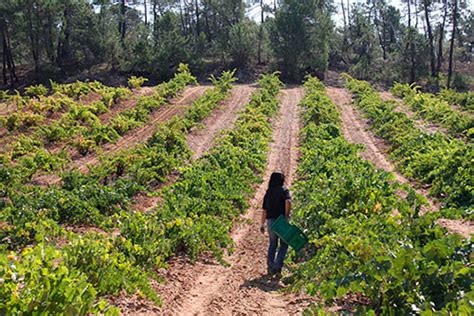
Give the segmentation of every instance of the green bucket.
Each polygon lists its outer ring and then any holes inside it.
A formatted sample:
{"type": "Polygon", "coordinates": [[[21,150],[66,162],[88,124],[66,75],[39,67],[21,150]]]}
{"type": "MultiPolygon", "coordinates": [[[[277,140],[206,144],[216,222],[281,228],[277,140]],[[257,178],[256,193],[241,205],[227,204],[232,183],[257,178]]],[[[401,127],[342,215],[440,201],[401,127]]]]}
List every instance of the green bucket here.
{"type": "Polygon", "coordinates": [[[286,243],[289,245],[297,252],[303,248],[309,240],[304,233],[297,227],[287,222],[284,217],[280,215],[271,226],[270,229],[277,235],[286,243]]]}

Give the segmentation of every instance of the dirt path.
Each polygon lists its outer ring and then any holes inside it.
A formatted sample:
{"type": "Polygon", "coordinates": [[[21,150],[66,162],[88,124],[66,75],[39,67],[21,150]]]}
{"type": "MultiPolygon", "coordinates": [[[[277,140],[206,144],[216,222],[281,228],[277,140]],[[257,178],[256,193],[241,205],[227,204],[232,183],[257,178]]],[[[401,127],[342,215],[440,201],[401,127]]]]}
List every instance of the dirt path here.
{"type": "Polygon", "coordinates": [[[202,261],[192,264],[181,258],[175,259],[164,273],[167,283],[159,286],[158,290],[164,301],[164,305],[160,313],[167,315],[212,315],[216,314],[261,315],[285,315],[299,313],[312,302],[314,298],[291,294],[285,295],[277,291],[283,286],[277,281],[271,281],[264,277],[266,270],[266,255],[267,237],[259,232],[260,214],[260,206],[270,174],[276,170],[282,171],[287,175],[288,185],[292,182],[296,168],[298,156],[297,145],[299,126],[297,102],[301,99],[304,91],[300,88],[289,88],[282,91],[280,116],[274,123],[273,143],[271,145],[267,168],[264,175],[264,182],[258,186],[249,211],[244,215],[234,229],[232,235],[235,245],[236,251],[225,259],[231,265],[227,267],[207,261],[202,261]]]}
{"type": "MultiPolygon", "coordinates": [[[[153,112],[147,124],[139,128],[131,130],[122,137],[114,144],[108,143],[103,146],[100,153],[92,153],[85,156],[77,156],[72,157],[73,160],[69,163],[68,168],[78,168],[79,171],[84,172],[88,171],[88,166],[98,164],[100,156],[105,153],[109,154],[135,146],[139,143],[145,141],[152,136],[158,123],[166,121],[172,117],[181,113],[195,100],[202,95],[210,86],[194,86],[186,89],[182,95],[177,99],[173,100],[166,105],[153,112]]],[[[57,174],[48,174],[35,177],[32,183],[42,185],[49,185],[59,183],[60,179],[57,174]]]]}
{"type": "Polygon", "coordinates": [[[213,144],[219,134],[222,130],[232,128],[238,113],[250,100],[250,97],[256,86],[248,85],[235,85],[231,92],[230,97],[216,110],[202,122],[203,128],[194,129],[187,137],[187,144],[194,153],[193,155],[193,159],[197,159],[203,155],[213,144]]]}
{"type": "MultiPolygon", "coordinates": [[[[194,129],[188,134],[186,139],[188,147],[193,151],[192,159],[197,160],[212,147],[220,132],[226,129],[232,128],[237,117],[238,111],[244,107],[249,102],[251,94],[256,88],[250,85],[235,85],[228,96],[217,109],[214,110],[202,123],[202,128],[198,128],[194,129]]],[[[154,208],[162,198],[158,195],[139,194],[134,200],[134,205],[131,207],[136,211],[143,211],[154,208]]],[[[155,191],[174,182],[178,174],[172,174],[167,181],[153,189],[155,191]]]]}
{"type": "MultiPolygon", "coordinates": [[[[350,94],[347,90],[340,88],[328,87],[326,91],[340,112],[342,123],[342,130],[345,137],[350,143],[365,145],[365,150],[360,153],[361,157],[372,162],[377,167],[385,170],[393,174],[397,182],[409,184],[414,188],[418,185],[410,181],[398,172],[396,170],[394,166],[388,159],[388,146],[383,139],[379,138],[369,131],[369,125],[356,108],[352,106],[352,98],[350,94]]],[[[437,223],[446,228],[451,232],[458,233],[467,238],[474,232],[474,226],[469,222],[450,220],[441,220],[437,223]]],[[[419,188],[415,189],[417,193],[426,197],[428,201],[428,206],[423,208],[421,212],[432,212],[439,211],[440,206],[429,197],[427,190],[419,188]]]]}

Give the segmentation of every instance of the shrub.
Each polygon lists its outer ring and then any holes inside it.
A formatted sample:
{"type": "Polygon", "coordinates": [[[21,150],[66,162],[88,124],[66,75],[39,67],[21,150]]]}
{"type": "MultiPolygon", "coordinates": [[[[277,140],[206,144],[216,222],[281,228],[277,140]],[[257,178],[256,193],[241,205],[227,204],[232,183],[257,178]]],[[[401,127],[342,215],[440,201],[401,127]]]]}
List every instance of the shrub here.
{"type": "Polygon", "coordinates": [[[128,83],[130,87],[136,89],[140,87],[146,82],[148,81],[148,79],[143,77],[139,77],[133,76],[128,79],[128,83]]]}
{"type": "Polygon", "coordinates": [[[25,92],[27,95],[34,96],[43,96],[47,94],[48,92],[48,88],[41,84],[37,84],[39,85],[28,86],[30,87],[25,88],[25,92]]]}

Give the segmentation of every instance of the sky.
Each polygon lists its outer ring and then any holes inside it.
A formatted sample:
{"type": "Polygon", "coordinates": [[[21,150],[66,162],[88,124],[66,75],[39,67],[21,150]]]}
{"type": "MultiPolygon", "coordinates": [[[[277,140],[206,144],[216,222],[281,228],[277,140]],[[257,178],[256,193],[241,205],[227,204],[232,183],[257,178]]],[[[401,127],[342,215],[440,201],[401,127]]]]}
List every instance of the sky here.
{"type": "MultiPolygon", "coordinates": [[[[257,3],[249,7],[246,12],[248,16],[249,16],[259,23],[260,19],[260,6],[258,0],[253,1],[257,3]]],[[[336,8],[336,12],[333,17],[335,22],[337,26],[342,26],[343,23],[342,18],[342,12],[340,2],[340,0],[334,0],[334,4],[336,8]]],[[[386,2],[388,3],[402,9],[405,7],[401,5],[401,0],[397,0],[389,1],[386,2]]],[[[139,2],[139,5],[131,5],[143,14],[144,8],[141,2],[139,2]]],[[[264,3],[272,7],[273,7],[274,0],[264,0],[264,3]]],[[[364,2],[367,0],[349,0],[350,4],[358,2],[364,2]]],[[[149,15],[151,16],[151,5],[148,6],[149,15]]],[[[344,0],[345,5],[347,2],[347,0],[344,0]]],[[[130,2],[132,1],[127,1],[130,2]]]]}
{"type": "MultiPolygon", "coordinates": [[[[342,26],[343,22],[341,5],[340,4],[340,0],[333,0],[336,10],[333,16],[333,18],[337,26],[342,26]]],[[[248,15],[257,21],[261,20],[260,19],[260,6],[257,4],[248,9],[247,12],[248,15]]],[[[394,6],[398,8],[403,12],[404,12],[406,6],[402,5],[401,0],[394,0],[390,1],[387,1],[387,3],[394,6]]],[[[349,0],[350,4],[364,2],[367,0],[349,0]]],[[[268,5],[273,6],[273,0],[264,0],[264,3],[268,5]]],[[[345,5],[347,2],[347,0],[344,0],[345,5]]]]}
{"type": "MultiPolygon", "coordinates": [[[[333,0],[336,11],[333,15],[333,19],[337,27],[338,26],[342,26],[343,22],[341,4],[341,0],[333,0]]],[[[260,9],[259,0],[253,0],[256,4],[247,8],[247,15],[252,18],[257,22],[261,21],[260,20],[260,9]]],[[[402,4],[402,0],[387,0],[386,2],[390,5],[394,6],[400,10],[402,14],[402,19],[406,19],[407,8],[406,4],[402,4]]],[[[143,13],[144,11],[143,5],[140,2],[140,5],[131,5],[136,9],[143,13]]],[[[350,4],[366,2],[366,0],[349,0],[350,4]]],[[[269,5],[273,7],[274,0],[263,0],[265,4],[269,5]]],[[[471,10],[474,10],[473,4],[473,0],[468,0],[471,10]]],[[[151,17],[151,5],[148,6],[149,14],[150,19],[151,17]]],[[[422,28],[422,23],[420,23],[419,27],[422,28]]],[[[347,0],[343,0],[346,5],[347,0]]],[[[432,18],[436,20],[436,16],[432,18]]],[[[252,0],[247,1],[252,3],[252,0]]],[[[130,0],[126,2],[131,2],[130,0]]],[[[422,18],[422,15],[419,17],[422,18]]]]}

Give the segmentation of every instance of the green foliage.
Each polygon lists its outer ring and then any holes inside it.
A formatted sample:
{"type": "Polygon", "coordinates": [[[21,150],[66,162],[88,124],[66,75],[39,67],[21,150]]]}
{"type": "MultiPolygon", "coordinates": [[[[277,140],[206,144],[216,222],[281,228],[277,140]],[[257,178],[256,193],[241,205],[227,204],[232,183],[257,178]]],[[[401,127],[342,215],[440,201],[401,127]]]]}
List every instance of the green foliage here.
{"type": "Polygon", "coordinates": [[[229,47],[229,53],[234,63],[238,67],[245,67],[254,60],[257,53],[257,35],[258,31],[257,29],[257,25],[251,21],[247,20],[244,20],[230,27],[228,43],[229,47]]]}
{"type": "MultiPolygon", "coordinates": [[[[42,213],[60,223],[85,223],[98,225],[104,221],[107,216],[118,213],[121,207],[126,207],[129,201],[138,191],[163,182],[168,174],[189,158],[191,154],[186,145],[185,138],[186,129],[196,125],[201,120],[227,95],[227,91],[222,91],[223,87],[230,88],[229,83],[234,80],[232,73],[226,72],[216,83],[216,87],[191,106],[186,113],[199,113],[199,115],[189,115],[180,121],[186,122],[186,128],[179,129],[171,122],[158,127],[153,136],[143,145],[102,157],[99,165],[92,167],[88,175],[83,175],[79,172],[73,171],[63,174],[63,185],[59,187],[44,188],[30,187],[21,187],[22,194],[16,195],[17,188],[10,196],[12,202],[7,204],[10,210],[28,209],[30,213],[42,213]],[[27,194],[29,198],[23,199],[27,194]]],[[[15,172],[1,181],[5,184],[27,182],[37,170],[56,170],[65,164],[66,157],[53,155],[42,148],[30,138],[25,138],[21,149],[25,151],[25,156],[20,159],[21,169],[15,166],[15,172]]],[[[94,149],[103,138],[115,135],[115,130],[106,126],[97,126],[93,135],[84,134],[89,137],[79,137],[73,144],[82,155],[94,149]]],[[[9,221],[16,222],[15,217],[21,215],[14,212],[9,221]]]]}
{"type": "MultiPolygon", "coordinates": [[[[140,96],[135,107],[120,113],[111,119],[110,124],[103,124],[97,115],[105,112],[114,104],[129,97],[131,93],[129,89],[120,87],[116,88],[105,86],[97,82],[86,83],[80,82],[64,85],[53,84],[54,95],[40,102],[47,100],[58,106],[57,108],[68,108],[67,112],[63,113],[59,119],[48,125],[42,125],[26,138],[22,135],[18,136],[14,142],[10,145],[12,158],[16,158],[29,154],[33,156],[43,148],[45,144],[65,141],[84,156],[102,144],[115,142],[124,134],[131,129],[143,125],[148,121],[150,113],[165,104],[169,98],[173,97],[189,83],[196,83],[196,79],[190,72],[188,66],[183,64],[179,67],[178,72],[173,79],[158,86],[156,92],[151,96],[140,96]],[[87,105],[74,102],[63,94],[67,94],[77,98],[84,94],[92,91],[101,95],[103,100],[87,105]]],[[[4,124],[9,124],[14,129],[35,124],[35,120],[44,119],[41,115],[23,111],[14,113],[7,118],[4,124]]],[[[54,164],[55,168],[51,168],[50,164],[28,163],[32,170],[23,174],[29,179],[36,171],[45,171],[40,166],[49,166],[48,170],[55,170],[60,164],[54,164]]],[[[227,78],[222,81],[218,81],[220,85],[224,84],[225,88],[219,86],[218,90],[228,88],[231,81],[227,78]]],[[[31,157],[24,160],[30,161],[31,157]]]]}
{"type": "Polygon", "coordinates": [[[432,186],[430,192],[441,199],[449,207],[456,207],[468,208],[474,203],[472,191],[473,185],[473,167],[469,157],[472,157],[474,148],[471,142],[467,144],[461,141],[440,133],[428,134],[415,127],[413,121],[406,114],[394,111],[396,105],[391,101],[383,101],[377,92],[366,82],[357,80],[346,75],[346,85],[355,96],[355,103],[372,121],[372,126],[376,134],[390,143],[390,154],[403,174],[409,177],[432,186]]]}
{"type": "Polygon", "coordinates": [[[25,88],[25,92],[27,95],[34,96],[43,96],[47,94],[48,93],[48,89],[43,85],[41,84],[37,84],[39,85],[28,86],[30,87],[25,88]]]}
{"type": "Polygon", "coordinates": [[[101,95],[102,99],[101,101],[104,103],[107,108],[109,108],[121,100],[124,100],[128,98],[132,93],[128,88],[120,87],[115,88],[113,87],[105,87],[96,91],[101,95]]]}
{"type": "MultiPolygon", "coordinates": [[[[106,295],[117,295],[123,291],[160,303],[149,279],[154,277],[153,269],[164,267],[164,261],[178,251],[184,250],[194,258],[203,251],[212,250],[219,258],[222,254],[222,248],[230,245],[229,231],[233,220],[247,205],[246,201],[265,166],[268,144],[271,139],[271,122],[267,119],[276,114],[278,107],[277,94],[281,84],[277,76],[265,76],[261,82],[263,88],[256,92],[236,122],[234,130],[226,132],[212,151],[183,170],[177,182],[163,194],[164,204],[154,211],[137,213],[127,211],[127,201],[143,188],[135,183],[152,184],[164,180],[164,176],[191,156],[185,141],[185,131],[172,123],[161,126],[145,145],[104,159],[101,165],[92,168],[88,176],[75,171],[64,174],[62,187],[36,187],[20,186],[9,194],[9,201],[1,213],[0,220],[6,229],[0,233],[11,247],[20,248],[32,243],[39,243],[21,252],[23,264],[28,253],[38,268],[27,265],[21,283],[27,285],[19,290],[17,306],[27,307],[30,301],[40,301],[45,296],[60,300],[60,304],[54,305],[55,312],[62,313],[71,309],[75,314],[94,313],[114,313],[118,312],[97,298],[106,295]],[[82,236],[69,233],[65,244],[58,249],[47,241],[53,236],[61,236],[58,223],[66,224],[77,223],[102,225],[114,229],[119,233],[111,235],[107,232],[88,233],[82,236]],[[48,286],[39,286],[43,283],[36,276],[46,276],[64,283],[48,282],[48,286]]],[[[226,73],[211,91],[216,96],[203,96],[204,102],[198,102],[191,107],[205,104],[209,110],[208,100],[214,100],[215,105],[227,95],[227,88],[234,79],[231,73],[226,73]]],[[[3,278],[5,286],[2,290],[15,291],[15,280],[3,278]]],[[[16,310],[6,304],[3,309],[7,314],[16,310]]],[[[201,116],[190,116],[185,120],[197,119],[201,116]]],[[[0,174],[0,178],[4,184],[8,179],[0,174]]],[[[42,308],[47,308],[49,300],[45,300],[42,308]]],[[[9,294],[4,297],[15,297],[9,294]]]]}
{"type": "Polygon", "coordinates": [[[317,1],[303,2],[295,0],[286,0],[282,2],[273,22],[270,38],[273,51],[278,60],[284,77],[293,80],[300,80],[304,76],[306,72],[316,73],[322,76],[328,67],[329,51],[329,40],[332,23],[330,16],[331,12],[331,8],[322,1],[317,1]]]}
{"type": "Polygon", "coordinates": [[[119,135],[123,135],[128,131],[140,126],[140,122],[135,119],[132,115],[128,114],[130,112],[124,112],[126,113],[121,113],[115,117],[111,120],[111,124],[113,128],[119,135]]]}
{"type": "Polygon", "coordinates": [[[92,103],[88,105],[89,110],[93,113],[97,115],[102,114],[109,112],[109,111],[105,104],[101,101],[93,101],[92,103]]]}
{"type": "Polygon", "coordinates": [[[148,81],[148,79],[143,77],[140,77],[132,76],[128,79],[128,83],[130,87],[136,89],[140,87],[146,82],[148,81]]]}
{"type": "Polygon", "coordinates": [[[79,153],[84,156],[91,152],[95,147],[95,144],[93,140],[85,139],[83,137],[79,137],[76,141],[75,139],[72,144],[74,148],[76,148],[79,153]]]}
{"type": "Polygon", "coordinates": [[[0,101],[5,101],[9,99],[10,97],[10,96],[7,90],[0,90],[0,101]]]}
{"type": "MultiPolygon", "coordinates": [[[[474,128],[474,117],[465,114],[455,109],[447,102],[431,94],[419,92],[417,87],[412,87],[407,84],[396,83],[391,90],[397,96],[402,97],[405,104],[418,115],[428,120],[439,124],[448,129],[449,132],[455,136],[459,136],[459,135],[470,138],[469,131],[474,128]]],[[[448,92],[443,92],[445,96],[448,92]]]]}
{"type": "Polygon", "coordinates": [[[44,116],[37,114],[32,113],[28,112],[16,111],[11,113],[8,117],[0,122],[1,123],[0,127],[3,127],[7,129],[11,132],[16,130],[23,129],[33,126],[37,126],[41,124],[44,120],[44,116]]]}
{"type": "Polygon", "coordinates": [[[262,77],[261,83],[271,89],[262,88],[253,95],[251,100],[237,120],[233,130],[227,132],[210,152],[195,162],[188,168],[183,168],[177,182],[164,191],[162,205],[148,215],[133,216],[127,215],[121,228],[121,235],[131,240],[135,240],[140,248],[147,251],[140,256],[147,261],[157,257],[167,258],[177,251],[185,251],[193,258],[205,251],[211,251],[220,259],[222,255],[222,247],[230,246],[231,240],[228,235],[234,218],[247,207],[246,200],[252,192],[252,184],[258,182],[266,163],[266,154],[271,136],[271,126],[268,118],[276,114],[278,107],[277,95],[281,83],[276,75],[262,77]],[[151,235],[151,231],[160,231],[160,238],[151,235]],[[157,247],[151,247],[150,242],[156,243],[157,247]]]}
{"type": "Polygon", "coordinates": [[[59,84],[54,82],[50,80],[51,87],[54,92],[63,94],[76,99],[80,97],[99,90],[100,90],[106,87],[104,85],[97,81],[92,82],[88,83],[88,82],[77,81],[73,83],[67,84],[59,84]]]}
{"type": "Polygon", "coordinates": [[[469,113],[474,113],[474,92],[470,92],[472,91],[462,93],[451,89],[442,89],[437,96],[441,99],[447,102],[452,105],[456,105],[460,107],[464,110],[471,112],[469,113]]]}
{"type": "MultiPolygon", "coordinates": [[[[304,109],[304,128],[302,132],[302,156],[298,171],[298,180],[295,186],[295,207],[293,219],[305,229],[315,249],[304,262],[295,267],[293,277],[293,287],[306,289],[308,293],[321,297],[327,305],[332,305],[337,299],[344,301],[356,296],[361,303],[350,305],[348,313],[409,314],[423,312],[464,314],[468,309],[468,300],[473,294],[470,284],[472,269],[469,265],[472,248],[469,240],[462,240],[458,235],[447,235],[445,230],[435,224],[433,215],[418,216],[417,203],[399,197],[397,191],[401,189],[397,184],[392,184],[392,175],[380,170],[358,156],[358,147],[346,143],[340,131],[340,120],[335,106],[325,94],[321,84],[309,77],[305,85],[307,94],[301,104],[304,109]],[[392,214],[397,209],[399,216],[392,214]]],[[[361,82],[361,90],[368,87],[361,82]]]]}
{"type": "Polygon", "coordinates": [[[458,72],[455,72],[453,76],[451,87],[456,90],[459,91],[469,92],[469,88],[472,83],[472,77],[468,75],[464,75],[458,72]]]}
{"type": "Polygon", "coordinates": [[[10,313],[28,314],[41,313],[55,314],[65,312],[80,315],[85,315],[94,308],[97,292],[87,281],[87,277],[76,270],[69,269],[65,263],[61,251],[44,245],[39,245],[33,248],[28,248],[23,251],[20,258],[13,251],[9,254],[4,253],[0,254],[0,278],[2,282],[1,290],[0,310],[5,314],[10,313]]]}
{"type": "Polygon", "coordinates": [[[160,301],[155,291],[151,286],[149,280],[150,275],[139,268],[125,254],[114,249],[112,243],[115,242],[114,238],[105,238],[99,234],[87,234],[85,236],[73,239],[63,250],[67,259],[66,263],[69,268],[76,269],[87,275],[87,279],[91,284],[93,289],[96,290],[98,295],[118,295],[121,290],[125,290],[130,294],[138,293],[141,297],[146,297],[159,304],[160,301]]]}

